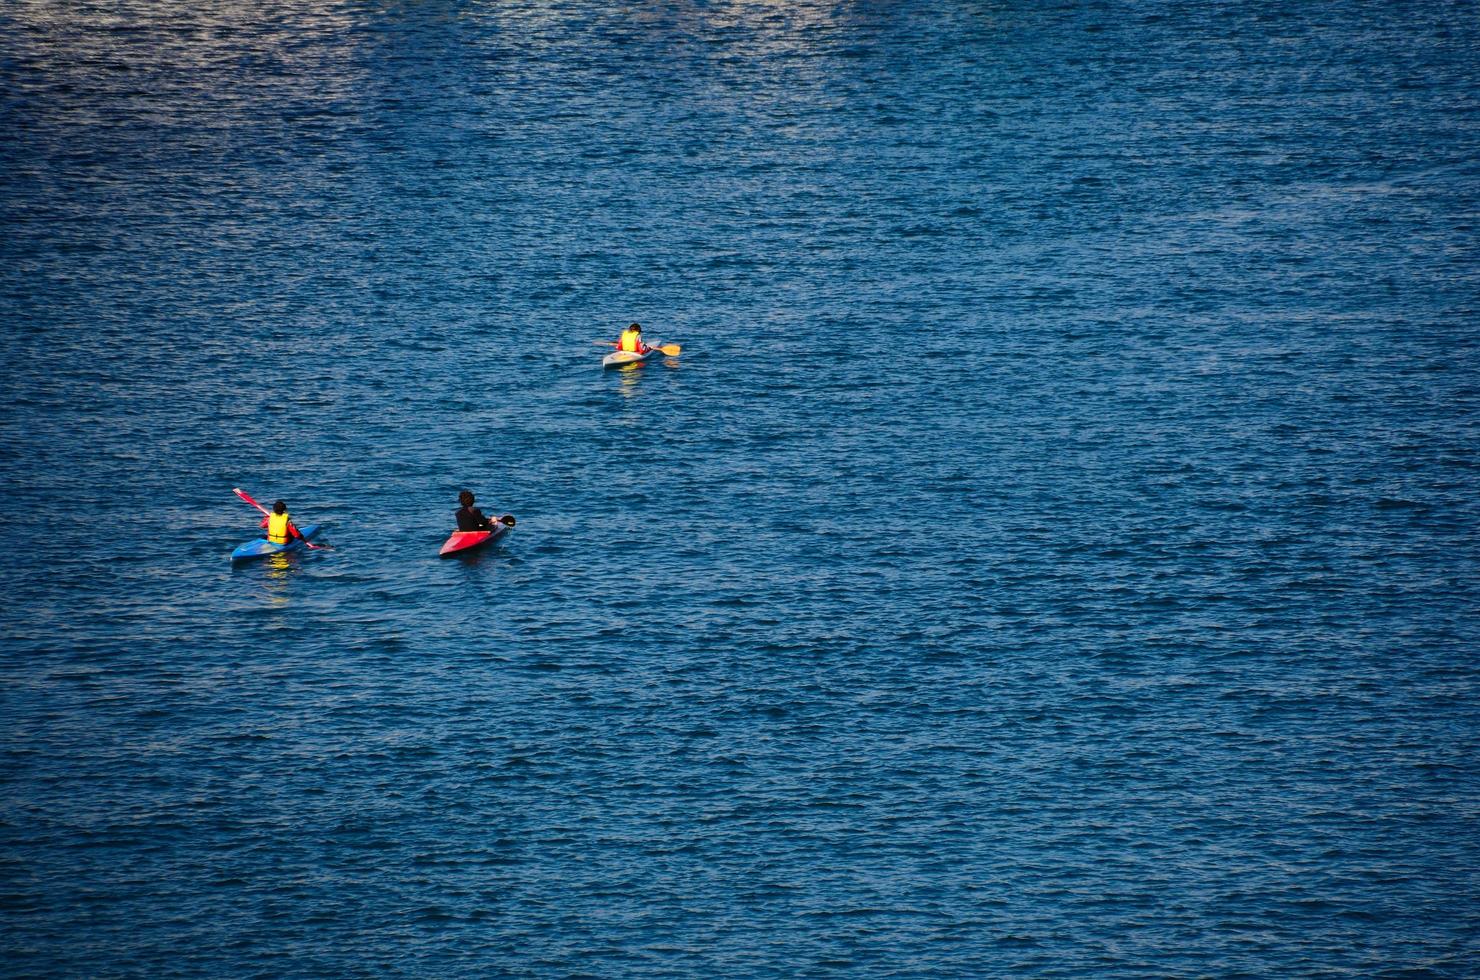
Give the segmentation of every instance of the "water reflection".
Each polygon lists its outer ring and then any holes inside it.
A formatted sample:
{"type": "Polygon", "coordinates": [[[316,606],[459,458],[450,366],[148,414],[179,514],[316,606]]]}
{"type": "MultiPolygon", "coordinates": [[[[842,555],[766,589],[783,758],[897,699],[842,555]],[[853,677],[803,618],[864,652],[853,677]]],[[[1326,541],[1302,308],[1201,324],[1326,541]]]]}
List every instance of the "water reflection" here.
{"type": "Polygon", "coordinates": [[[626,398],[636,397],[640,390],[640,379],[644,371],[656,369],[660,367],[670,370],[679,370],[681,361],[676,357],[664,357],[659,361],[649,360],[609,369],[617,374],[620,382],[619,392],[626,398]]]}
{"type": "MultiPolygon", "coordinates": [[[[460,565],[470,570],[474,567],[483,564],[486,559],[499,555],[502,551],[502,542],[498,542],[491,545],[475,549],[465,553],[455,554],[443,560],[460,565]]],[[[496,561],[488,564],[497,565],[496,561]]]]}
{"type": "Polygon", "coordinates": [[[620,387],[620,393],[627,398],[635,398],[639,393],[640,380],[644,365],[639,363],[618,368],[620,387]]]}
{"type": "Polygon", "coordinates": [[[252,573],[260,576],[259,583],[263,596],[273,606],[286,606],[289,600],[288,588],[293,577],[301,570],[299,566],[304,554],[300,551],[267,554],[259,560],[243,564],[232,564],[232,573],[252,573]]]}
{"type": "MultiPolygon", "coordinates": [[[[289,586],[295,563],[294,557],[289,554],[280,553],[268,555],[254,565],[260,566],[260,591],[268,606],[274,608],[286,608],[290,600],[289,586]]],[[[233,570],[239,570],[244,566],[236,566],[233,570]]]]}

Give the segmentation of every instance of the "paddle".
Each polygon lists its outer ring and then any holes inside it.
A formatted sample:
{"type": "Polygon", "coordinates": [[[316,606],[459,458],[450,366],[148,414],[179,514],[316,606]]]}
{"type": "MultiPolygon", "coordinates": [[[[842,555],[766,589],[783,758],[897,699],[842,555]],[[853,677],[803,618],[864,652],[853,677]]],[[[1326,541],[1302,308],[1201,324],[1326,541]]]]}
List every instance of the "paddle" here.
{"type": "MultiPolygon", "coordinates": [[[[270,512],[266,507],[254,499],[240,488],[233,488],[233,492],[242,500],[257,509],[266,517],[270,512]]],[[[304,539],[304,543],[306,547],[312,550],[329,550],[326,546],[316,545],[304,539]]]]}
{"type": "MultiPolygon", "coordinates": [[[[681,345],[675,343],[673,344],[654,345],[655,349],[660,351],[667,356],[678,356],[682,351],[681,345]]],[[[596,345],[616,347],[618,343],[613,341],[593,341],[592,343],[596,345]]]]}
{"type": "Polygon", "coordinates": [[[257,509],[264,515],[269,514],[269,509],[254,499],[240,488],[233,488],[233,492],[242,500],[257,509]]]}

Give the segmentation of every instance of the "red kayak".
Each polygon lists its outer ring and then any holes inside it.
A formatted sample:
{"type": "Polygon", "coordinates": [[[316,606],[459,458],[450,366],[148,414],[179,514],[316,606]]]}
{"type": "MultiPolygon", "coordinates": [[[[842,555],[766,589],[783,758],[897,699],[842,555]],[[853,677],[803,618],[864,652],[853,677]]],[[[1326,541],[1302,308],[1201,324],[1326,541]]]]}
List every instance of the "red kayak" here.
{"type": "Polygon", "coordinates": [[[512,515],[503,515],[491,530],[473,531],[454,531],[440,549],[439,556],[445,558],[464,555],[501,538],[515,525],[512,515]]]}

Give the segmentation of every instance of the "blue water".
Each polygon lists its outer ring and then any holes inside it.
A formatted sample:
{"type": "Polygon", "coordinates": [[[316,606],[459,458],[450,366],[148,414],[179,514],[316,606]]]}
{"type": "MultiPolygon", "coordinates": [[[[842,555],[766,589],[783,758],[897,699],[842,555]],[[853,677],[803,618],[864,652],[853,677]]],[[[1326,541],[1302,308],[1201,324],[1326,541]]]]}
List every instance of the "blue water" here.
{"type": "Polygon", "coordinates": [[[154,4],[0,6],[0,490],[5,506],[0,686],[0,971],[9,976],[1480,977],[1480,543],[1480,79],[1480,22],[1471,3],[828,3],[154,4]],[[232,486],[326,526],[329,550],[232,569],[226,556],[257,528],[232,486]],[[461,487],[519,523],[501,545],[467,562],[436,560],[461,487]],[[603,374],[596,344],[633,319],[682,356],[603,374]]]}

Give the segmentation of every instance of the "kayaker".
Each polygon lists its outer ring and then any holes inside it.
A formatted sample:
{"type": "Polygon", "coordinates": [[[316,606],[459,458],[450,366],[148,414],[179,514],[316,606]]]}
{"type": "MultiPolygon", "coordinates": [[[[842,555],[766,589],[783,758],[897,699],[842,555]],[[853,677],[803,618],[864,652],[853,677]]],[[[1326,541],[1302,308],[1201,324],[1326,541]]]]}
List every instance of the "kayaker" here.
{"type": "Polygon", "coordinates": [[[480,509],[474,506],[475,498],[472,492],[468,490],[464,490],[459,493],[458,499],[462,506],[456,513],[457,526],[458,530],[464,532],[492,530],[492,522],[483,513],[480,509]]]}
{"type": "Polygon", "coordinates": [[[267,539],[270,543],[278,545],[286,545],[290,540],[303,538],[301,533],[292,523],[285,502],[277,499],[272,508],[272,512],[265,517],[264,522],[267,528],[267,539]]]}
{"type": "Polygon", "coordinates": [[[640,324],[633,322],[622,333],[617,344],[617,349],[621,351],[645,354],[652,350],[641,340],[641,328],[640,324]]]}

